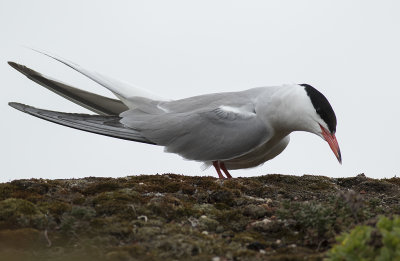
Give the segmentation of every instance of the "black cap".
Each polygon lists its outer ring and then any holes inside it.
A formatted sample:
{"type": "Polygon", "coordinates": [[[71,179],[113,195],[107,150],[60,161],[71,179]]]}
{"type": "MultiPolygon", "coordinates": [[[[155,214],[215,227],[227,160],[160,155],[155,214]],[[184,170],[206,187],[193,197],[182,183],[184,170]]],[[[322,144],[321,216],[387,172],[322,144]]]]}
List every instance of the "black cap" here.
{"type": "Polygon", "coordinates": [[[336,131],[337,120],[334,112],[329,102],[324,95],[317,90],[315,88],[308,84],[300,84],[300,86],[303,86],[313,105],[316,111],[321,118],[323,120],[324,120],[328,127],[331,133],[335,133],[336,131]]]}

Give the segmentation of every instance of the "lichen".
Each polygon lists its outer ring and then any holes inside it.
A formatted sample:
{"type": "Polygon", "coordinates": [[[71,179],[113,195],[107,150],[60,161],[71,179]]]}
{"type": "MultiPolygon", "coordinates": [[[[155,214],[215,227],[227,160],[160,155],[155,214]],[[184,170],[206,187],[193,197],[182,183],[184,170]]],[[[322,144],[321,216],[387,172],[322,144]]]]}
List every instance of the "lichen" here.
{"type": "Polygon", "coordinates": [[[0,256],[10,260],[166,260],[231,260],[322,260],[333,245],[338,234],[348,231],[358,225],[375,224],[379,215],[400,214],[400,182],[398,178],[376,180],[360,175],[356,177],[336,179],[320,176],[306,175],[302,177],[276,174],[249,178],[238,178],[222,181],[212,177],[193,177],[171,174],[132,176],[121,178],[94,178],[55,180],[34,179],[30,180],[19,180],[0,184],[0,256]]]}

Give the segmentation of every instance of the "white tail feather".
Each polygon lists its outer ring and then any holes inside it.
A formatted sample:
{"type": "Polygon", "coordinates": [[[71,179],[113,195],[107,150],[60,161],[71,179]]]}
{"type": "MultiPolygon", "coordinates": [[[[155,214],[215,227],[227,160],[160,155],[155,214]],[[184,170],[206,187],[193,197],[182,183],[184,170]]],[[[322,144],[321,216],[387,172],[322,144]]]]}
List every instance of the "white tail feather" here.
{"type": "Polygon", "coordinates": [[[86,69],[72,62],[67,60],[40,50],[30,48],[32,50],[45,55],[62,63],[82,74],[111,91],[118,98],[127,106],[131,109],[136,108],[135,103],[131,102],[129,98],[134,97],[144,97],[149,99],[162,100],[166,100],[157,95],[152,93],[137,86],[132,85],[124,82],[104,75],[97,72],[86,69]]]}

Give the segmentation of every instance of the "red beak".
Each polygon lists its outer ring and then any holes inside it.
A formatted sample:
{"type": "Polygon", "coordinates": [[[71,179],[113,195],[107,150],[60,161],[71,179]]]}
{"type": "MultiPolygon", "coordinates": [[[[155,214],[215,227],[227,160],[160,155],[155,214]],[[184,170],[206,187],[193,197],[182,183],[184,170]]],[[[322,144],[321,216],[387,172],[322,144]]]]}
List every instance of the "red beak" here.
{"type": "Polygon", "coordinates": [[[342,164],[342,159],[340,149],[338,143],[334,134],[332,134],[322,126],[320,125],[323,137],[328,143],[331,149],[337,158],[340,164],[342,164]]]}

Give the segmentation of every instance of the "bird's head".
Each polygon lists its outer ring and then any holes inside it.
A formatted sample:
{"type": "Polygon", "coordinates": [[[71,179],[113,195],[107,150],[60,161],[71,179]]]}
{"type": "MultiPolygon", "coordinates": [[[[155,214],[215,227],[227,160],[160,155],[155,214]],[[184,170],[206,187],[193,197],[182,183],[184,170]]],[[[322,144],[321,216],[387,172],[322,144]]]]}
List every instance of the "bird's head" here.
{"type": "Polygon", "coordinates": [[[282,88],[280,88],[272,102],[276,112],[273,118],[274,125],[283,132],[302,131],[313,133],[319,136],[327,142],[340,163],[342,162],[342,160],[339,146],[335,136],[337,122],[335,114],[330,104],[324,95],[310,85],[306,84],[302,84],[298,85],[287,85],[282,88]]]}
{"type": "Polygon", "coordinates": [[[324,95],[310,85],[306,84],[299,84],[303,87],[308,99],[312,106],[307,106],[307,112],[306,112],[309,123],[306,131],[311,132],[319,136],[325,140],[328,144],[340,163],[342,163],[341,152],[337,140],[335,136],[337,121],[336,117],[331,105],[324,95]]]}

